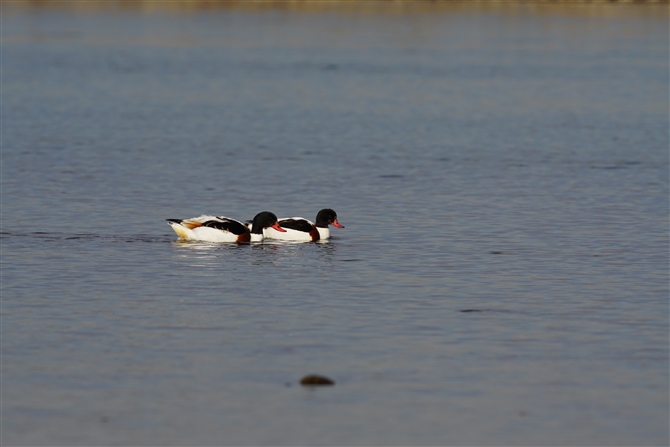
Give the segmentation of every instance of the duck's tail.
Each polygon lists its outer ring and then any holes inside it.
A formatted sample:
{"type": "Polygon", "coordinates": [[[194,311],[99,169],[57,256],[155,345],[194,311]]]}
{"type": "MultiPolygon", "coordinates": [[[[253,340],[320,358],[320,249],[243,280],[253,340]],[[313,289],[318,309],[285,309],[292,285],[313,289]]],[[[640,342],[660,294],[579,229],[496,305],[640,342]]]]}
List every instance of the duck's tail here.
{"type": "Polygon", "coordinates": [[[182,225],[183,220],[179,219],[166,219],[167,222],[179,237],[183,239],[188,239],[188,233],[190,230],[186,227],[182,225]]]}

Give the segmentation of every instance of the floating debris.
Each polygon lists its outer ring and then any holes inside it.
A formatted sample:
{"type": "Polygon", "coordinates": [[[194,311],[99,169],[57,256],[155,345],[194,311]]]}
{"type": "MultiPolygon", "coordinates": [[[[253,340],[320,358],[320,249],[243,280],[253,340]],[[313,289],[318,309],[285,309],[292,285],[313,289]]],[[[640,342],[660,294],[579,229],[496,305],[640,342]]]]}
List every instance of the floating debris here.
{"type": "Polygon", "coordinates": [[[307,375],[301,379],[300,384],[304,386],[331,386],[335,384],[335,382],[329,378],[324,376],[314,375],[307,375]]]}
{"type": "Polygon", "coordinates": [[[507,313],[512,312],[511,310],[503,309],[481,308],[482,309],[470,308],[465,308],[467,309],[463,309],[459,310],[459,312],[468,313],[481,312],[485,312],[490,313],[488,312],[499,313],[507,313]]]}

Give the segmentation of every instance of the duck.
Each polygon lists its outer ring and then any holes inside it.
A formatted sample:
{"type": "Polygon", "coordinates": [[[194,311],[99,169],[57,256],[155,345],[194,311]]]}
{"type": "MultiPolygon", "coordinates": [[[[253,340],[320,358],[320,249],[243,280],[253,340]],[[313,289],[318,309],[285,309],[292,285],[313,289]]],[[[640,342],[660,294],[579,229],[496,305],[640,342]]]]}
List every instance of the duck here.
{"type": "Polygon", "coordinates": [[[221,216],[202,215],[198,217],[187,219],[165,219],[179,237],[180,239],[197,241],[216,242],[230,242],[243,243],[263,241],[264,237],[263,231],[270,228],[278,234],[286,232],[278,223],[276,215],[266,210],[257,214],[249,226],[237,220],[221,216]]]}
{"type": "Polygon", "coordinates": [[[291,241],[311,241],[326,240],[330,238],[329,224],[339,228],[345,228],[338,222],[336,212],[331,209],[321,209],[316,216],[316,222],[314,223],[307,219],[301,217],[283,218],[278,220],[279,225],[286,231],[281,232],[277,231],[272,227],[268,227],[264,231],[265,238],[291,241]]]}

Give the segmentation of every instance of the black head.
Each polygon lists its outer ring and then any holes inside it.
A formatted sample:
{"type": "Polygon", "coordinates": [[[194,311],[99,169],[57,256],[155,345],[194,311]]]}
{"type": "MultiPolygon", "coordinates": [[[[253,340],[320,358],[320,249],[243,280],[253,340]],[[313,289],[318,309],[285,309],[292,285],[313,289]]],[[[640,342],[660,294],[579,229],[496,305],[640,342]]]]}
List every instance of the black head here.
{"type": "Polygon", "coordinates": [[[257,214],[254,218],[252,222],[252,226],[251,233],[258,234],[262,234],[264,228],[272,227],[280,231],[286,231],[280,228],[278,223],[278,219],[274,213],[266,211],[257,214]]]}
{"type": "Polygon", "coordinates": [[[315,225],[318,227],[326,227],[329,225],[333,225],[339,228],[344,228],[337,220],[337,215],[335,211],[331,209],[321,209],[317,215],[315,225]]]}

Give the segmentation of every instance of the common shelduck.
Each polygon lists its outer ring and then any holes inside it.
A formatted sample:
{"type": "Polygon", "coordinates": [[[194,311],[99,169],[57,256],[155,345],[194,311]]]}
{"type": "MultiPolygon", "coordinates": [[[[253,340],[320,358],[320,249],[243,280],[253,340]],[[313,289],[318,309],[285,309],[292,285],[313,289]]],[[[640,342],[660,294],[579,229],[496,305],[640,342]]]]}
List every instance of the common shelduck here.
{"type": "Polygon", "coordinates": [[[271,227],[264,229],[265,238],[292,241],[310,241],[325,240],[330,237],[330,231],[328,226],[331,224],[338,228],[345,228],[337,221],[337,214],[331,209],[323,209],[317,214],[315,223],[301,217],[285,218],[279,219],[279,225],[286,231],[280,232],[271,227]]]}
{"type": "Polygon", "coordinates": [[[250,227],[239,221],[225,217],[204,215],[194,218],[182,220],[178,219],[167,219],[167,222],[181,239],[214,242],[236,242],[241,243],[262,241],[264,238],[263,230],[267,228],[272,228],[278,235],[286,231],[279,226],[277,216],[270,212],[264,211],[255,216],[250,227]]]}

